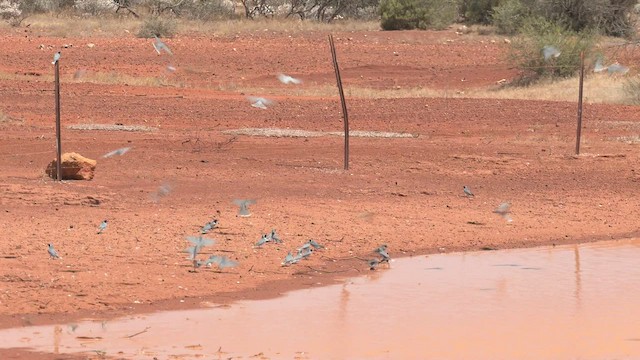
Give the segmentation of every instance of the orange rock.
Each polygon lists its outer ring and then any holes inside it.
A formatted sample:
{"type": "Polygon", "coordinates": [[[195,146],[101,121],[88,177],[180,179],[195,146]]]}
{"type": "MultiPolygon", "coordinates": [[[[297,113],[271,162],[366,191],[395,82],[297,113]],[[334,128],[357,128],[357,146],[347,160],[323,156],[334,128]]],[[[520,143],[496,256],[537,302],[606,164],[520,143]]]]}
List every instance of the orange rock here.
{"type": "MultiPolygon", "coordinates": [[[[98,161],[86,158],[79,154],[75,153],[64,153],[61,157],[61,174],[62,180],[91,180],[94,176],[95,168],[98,161]]],[[[56,169],[57,161],[55,158],[47,167],[46,171],[47,175],[53,179],[56,179],[56,169]]]]}

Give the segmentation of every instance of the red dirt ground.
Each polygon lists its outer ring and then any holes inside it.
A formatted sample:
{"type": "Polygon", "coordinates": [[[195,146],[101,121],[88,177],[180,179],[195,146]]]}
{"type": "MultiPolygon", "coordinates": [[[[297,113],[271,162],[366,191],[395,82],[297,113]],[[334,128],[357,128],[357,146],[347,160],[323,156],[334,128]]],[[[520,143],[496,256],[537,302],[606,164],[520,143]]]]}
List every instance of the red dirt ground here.
{"type": "MultiPolygon", "coordinates": [[[[111,317],[130,313],[198,306],[203,301],[222,303],[239,299],[271,297],[292,289],[323,285],[368,271],[364,261],[379,244],[387,243],[392,257],[486,248],[509,248],[633,237],[638,235],[636,192],[640,178],[638,147],[615,139],[620,136],[636,136],[640,127],[640,113],[632,106],[585,105],[582,156],[574,156],[576,103],[560,102],[458,99],[444,98],[348,99],[351,129],[408,132],[418,136],[410,139],[351,139],[351,170],[342,170],[342,138],[272,138],[223,135],[222,130],[249,127],[270,127],[330,131],[343,129],[337,97],[304,97],[278,83],[274,75],[281,71],[305,79],[304,88],[335,85],[325,33],[260,33],[221,37],[181,37],[167,40],[175,55],[176,73],[166,72],[167,56],[156,56],[149,40],[131,37],[53,38],[6,30],[0,36],[0,111],[15,121],[0,121],[0,232],[0,328],[88,317],[111,317]],[[44,169],[55,153],[51,57],[62,44],[74,44],[63,51],[62,72],[63,149],[99,160],[94,180],[56,183],[44,176],[44,169]],[[239,267],[221,272],[203,269],[193,274],[182,250],[188,246],[185,236],[196,235],[202,225],[216,217],[222,226],[208,235],[218,242],[204,254],[225,254],[240,262],[239,267]],[[90,73],[161,78],[181,86],[126,86],[73,81],[73,74],[81,68],[90,73]],[[250,107],[241,90],[246,88],[290,90],[292,95],[277,96],[277,105],[265,111],[250,107]],[[285,255],[312,237],[327,247],[291,268],[279,266],[285,255]],[[66,129],[67,125],[88,123],[156,126],[157,132],[82,131],[66,129]],[[233,198],[256,198],[250,218],[237,218],[233,198]],[[252,245],[274,227],[285,242],[255,250],[252,245]],[[503,201],[511,201],[514,221],[509,224],[491,211],[503,201]],[[174,190],[155,204],[150,197],[166,181],[174,190]],[[100,159],[102,154],[127,145],[134,148],[122,157],[100,159]],[[63,260],[49,260],[45,244],[54,243],[63,260]],[[110,221],[106,233],[97,236],[96,228],[104,218],[110,221]],[[471,199],[463,197],[462,186],[468,184],[477,195],[471,199]],[[90,198],[99,199],[99,206],[91,206],[90,198]]],[[[508,45],[485,36],[458,37],[452,32],[344,32],[335,34],[344,85],[378,89],[424,87],[456,90],[487,86],[516,75],[503,60],[508,45]]]]}

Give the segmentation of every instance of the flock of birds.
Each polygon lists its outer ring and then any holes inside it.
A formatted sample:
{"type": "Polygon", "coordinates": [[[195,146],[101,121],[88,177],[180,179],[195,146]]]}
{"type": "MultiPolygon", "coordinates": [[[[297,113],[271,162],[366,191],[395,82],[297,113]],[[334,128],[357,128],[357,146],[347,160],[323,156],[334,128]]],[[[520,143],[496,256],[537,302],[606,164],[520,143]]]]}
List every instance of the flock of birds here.
{"type": "MultiPolygon", "coordinates": [[[[215,265],[221,270],[238,266],[238,262],[225,256],[217,255],[212,255],[208,258],[203,260],[198,260],[198,255],[204,247],[214,245],[216,241],[202,236],[219,227],[219,222],[216,218],[202,226],[199,236],[187,236],[186,239],[191,245],[183,251],[189,255],[187,259],[192,262],[193,268],[192,272],[196,272],[198,268],[203,266],[208,267],[215,265]]],[[[307,259],[314,251],[326,248],[313,239],[310,239],[296,249],[296,255],[289,251],[280,265],[285,266],[289,266],[297,263],[302,260],[307,259]]],[[[380,257],[378,257],[367,260],[370,270],[375,270],[379,265],[385,263],[389,265],[391,258],[387,251],[388,246],[383,244],[372,251],[380,257]]],[[[281,244],[284,242],[273,228],[270,233],[264,234],[259,239],[254,245],[255,248],[260,248],[269,243],[281,244]]],[[[247,217],[251,216],[249,205],[257,204],[255,199],[236,199],[232,202],[239,207],[237,217],[247,217]]],[[[508,222],[512,222],[511,214],[511,204],[507,202],[503,202],[492,212],[501,216],[508,222]]],[[[52,259],[62,259],[52,244],[48,244],[48,253],[52,259]]],[[[470,198],[476,197],[468,185],[463,185],[463,195],[470,198]]],[[[108,228],[108,220],[104,219],[99,225],[97,234],[101,234],[108,228]]]]}
{"type": "MultiPolygon", "coordinates": [[[[202,237],[217,227],[220,223],[215,219],[203,225],[200,236],[187,236],[187,241],[192,245],[183,251],[189,254],[188,259],[193,263],[193,271],[203,266],[210,267],[214,265],[221,269],[229,268],[238,266],[238,262],[225,256],[213,255],[201,261],[198,256],[203,248],[215,244],[215,240],[202,237]]],[[[309,257],[315,251],[325,247],[314,240],[310,239],[297,248],[295,254],[290,250],[280,265],[289,266],[309,257]]],[[[617,63],[604,66],[602,57],[598,57],[595,63],[593,71],[597,73],[606,71],[610,74],[617,73],[626,74],[630,69],[617,63]]],[[[387,245],[383,244],[372,251],[379,256],[367,261],[370,269],[375,270],[380,264],[389,263],[391,259],[387,251],[387,245]]],[[[260,248],[269,243],[281,244],[283,242],[274,228],[270,233],[262,235],[254,246],[260,248]]],[[[232,202],[239,207],[237,217],[251,217],[249,206],[257,203],[252,199],[237,199],[232,202]]],[[[275,103],[274,101],[263,97],[246,96],[253,108],[266,109],[275,103]]],[[[155,34],[152,45],[158,55],[165,53],[172,57],[173,51],[155,34]]],[[[562,53],[559,49],[551,45],[543,46],[542,55],[545,61],[560,57],[562,53]]],[[[512,221],[509,202],[503,202],[492,212],[501,216],[508,222],[512,221]]],[[[168,194],[172,189],[172,185],[164,183],[152,196],[155,202],[168,194]]],[[[280,73],[276,77],[281,83],[297,85],[301,84],[302,80],[280,73]]],[[[105,158],[124,155],[131,150],[131,147],[125,147],[109,152],[101,157],[105,158]]],[[[48,244],[48,253],[53,260],[61,258],[52,244],[48,244]]],[[[98,234],[102,234],[107,228],[109,220],[104,220],[98,227],[98,234]]],[[[467,197],[476,197],[468,186],[463,185],[463,194],[467,197]]],[[[54,56],[52,64],[56,64],[62,58],[59,50],[54,56]]],[[[176,71],[171,63],[166,67],[170,71],[176,71]]]]}
{"type": "MultiPolygon", "coordinates": [[[[593,70],[596,73],[600,73],[606,70],[609,75],[618,74],[624,75],[629,72],[629,68],[618,63],[614,63],[604,67],[604,60],[602,56],[598,56],[594,65],[593,70]]],[[[560,50],[554,46],[550,45],[545,45],[542,50],[542,54],[545,61],[549,61],[553,58],[558,58],[561,54],[560,50]]]]}

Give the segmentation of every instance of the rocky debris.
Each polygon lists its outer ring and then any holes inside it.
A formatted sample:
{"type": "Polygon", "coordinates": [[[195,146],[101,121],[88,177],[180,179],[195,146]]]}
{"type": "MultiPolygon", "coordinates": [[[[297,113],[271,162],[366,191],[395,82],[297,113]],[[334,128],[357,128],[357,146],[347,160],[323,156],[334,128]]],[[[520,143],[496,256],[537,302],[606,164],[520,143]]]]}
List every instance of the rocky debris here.
{"type": "MultiPolygon", "coordinates": [[[[61,157],[61,174],[62,180],[89,180],[93,179],[97,161],[92,159],[86,158],[79,154],[75,153],[64,153],[61,157]]],[[[57,160],[55,159],[47,165],[46,174],[53,179],[56,179],[57,174],[56,173],[57,160]]]]}

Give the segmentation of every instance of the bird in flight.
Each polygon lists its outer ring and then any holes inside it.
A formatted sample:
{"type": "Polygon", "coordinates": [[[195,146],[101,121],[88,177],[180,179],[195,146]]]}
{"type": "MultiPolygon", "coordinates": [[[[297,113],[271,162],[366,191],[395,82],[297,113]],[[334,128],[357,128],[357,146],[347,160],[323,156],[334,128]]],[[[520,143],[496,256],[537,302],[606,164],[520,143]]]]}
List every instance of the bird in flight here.
{"type": "Polygon", "coordinates": [[[106,158],[108,158],[117,155],[121,156],[128,152],[131,148],[132,147],[122,147],[124,148],[117,149],[106,154],[101,157],[106,158]]]}
{"type": "Polygon", "coordinates": [[[502,216],[508,222],[512,222],[512,218],[510,216],[510,203],[506,202],[502,202],[493,212],[502,216]]]}
{"type": "Polygon", "coordinates": [[[556,47],[549,45],[547,45],[543,47],[542,51],[545,62],[546,61],[550,60],[552,58],[558,58],[561,54],[561,53],[556,47]]]}
{"type": "Polygon", "coordinates": [[[239,210],[237,216],[240,217],[247,217],[251,216],[251,213],[248,208],[249,205],[256,204],[256,200],[252,199],[236,199],[232,201],[238,206],[239,206],[239,210]]]}
{"type": "Polygon", "coordinates": [[[265,110],[274,103],[273,101],[262,97],[247,96],[247,98],[250,102],[252,107],[253,107],[265,110]]]}
{"type": "Polygon", "coordinates": [[[281,73],[277,75],[278,80],[281,82],[285,84],[301,84],[302,82],[302,80],[295,78],[281,73]]]}
{"type": "Polygon", "coordinates": [[[152,44],[156,52],[157,52],[159,56],[163,50],[169,55],[173,55],[172,52],[168,46],[163,42],[159,39],[157,35],[154,35],[154,40],[152,44]]]}

